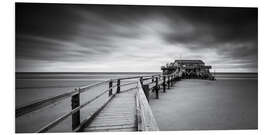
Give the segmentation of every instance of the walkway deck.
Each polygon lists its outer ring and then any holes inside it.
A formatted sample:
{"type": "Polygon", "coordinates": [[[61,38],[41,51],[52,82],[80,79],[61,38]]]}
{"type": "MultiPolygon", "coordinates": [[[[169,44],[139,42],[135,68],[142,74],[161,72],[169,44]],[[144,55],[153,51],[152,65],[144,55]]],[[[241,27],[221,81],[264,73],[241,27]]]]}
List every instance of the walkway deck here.
{"type": "Polygon", "coordinates": [[[88,125],[83,131],[85,132],[89,132],[96,131],[94,132],[107,131],[137,131],[136,116],[136,107],[135,96],[137,88],[128,91],[124,91],[120,93],[115,95],[115,96],[110,103],[108,103],[106,107],[101,111],[93,121],[93,122],[88,125]]]}

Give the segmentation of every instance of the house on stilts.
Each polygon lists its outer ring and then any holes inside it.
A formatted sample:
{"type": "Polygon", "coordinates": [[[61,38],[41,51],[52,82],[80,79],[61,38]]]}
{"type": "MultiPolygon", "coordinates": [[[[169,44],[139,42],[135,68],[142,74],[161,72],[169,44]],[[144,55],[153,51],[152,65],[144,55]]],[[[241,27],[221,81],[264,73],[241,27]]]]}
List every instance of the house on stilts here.
{"type": "Polygon", "coordinates": [[[210,69],[213,68],[209,65],[205,65],[205,63],[201,60],[175,60],[175,61],[171,63],[166,65],[167,66],[162,66],[161,69],[163,72],[163,74],[170,74],[176,71],[179,71],[179,73],[183,74],[181,75],[183,79],[204,79],[215,80],[215,77],[211,74],[210,69]]]}

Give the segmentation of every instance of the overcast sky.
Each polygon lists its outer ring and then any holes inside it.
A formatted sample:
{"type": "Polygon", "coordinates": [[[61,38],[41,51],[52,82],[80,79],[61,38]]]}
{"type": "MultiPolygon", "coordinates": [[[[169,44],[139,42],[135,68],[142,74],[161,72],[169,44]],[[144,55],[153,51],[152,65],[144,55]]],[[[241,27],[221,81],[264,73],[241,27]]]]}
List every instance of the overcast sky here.
{"type": "Polygon", "coordinates": [[[90,5],[67,5],[45,4],[26,4],[16,3],[16,72],[125,72],[143,72],[160,71],[160,66],[179,58],[184,59],[202,59],[206,64],[211,65],[216,72],[257,72],[258,53],[257,8],[228,8],[188,7],[142,6],[90,5]]]}

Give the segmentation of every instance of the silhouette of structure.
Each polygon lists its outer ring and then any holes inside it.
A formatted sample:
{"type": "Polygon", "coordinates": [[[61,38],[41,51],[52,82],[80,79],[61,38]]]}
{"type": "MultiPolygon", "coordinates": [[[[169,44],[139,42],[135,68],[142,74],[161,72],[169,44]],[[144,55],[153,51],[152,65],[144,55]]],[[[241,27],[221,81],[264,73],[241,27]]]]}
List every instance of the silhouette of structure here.
{"type": "Polygon", "coordinates": [[[161,69],[163,72],[163,74],[170,74],[176,71],[179,71],[181,74],[182,72],[182,78],[187,79],[204,79],[215,80],[214,76],[210,73],[210,70],[212,67],[208,65],[204,65],[206,64],[201,60],[175,60],[174,62],[167,64],[165,65],[167,66],[162,66],[161,69]]]}

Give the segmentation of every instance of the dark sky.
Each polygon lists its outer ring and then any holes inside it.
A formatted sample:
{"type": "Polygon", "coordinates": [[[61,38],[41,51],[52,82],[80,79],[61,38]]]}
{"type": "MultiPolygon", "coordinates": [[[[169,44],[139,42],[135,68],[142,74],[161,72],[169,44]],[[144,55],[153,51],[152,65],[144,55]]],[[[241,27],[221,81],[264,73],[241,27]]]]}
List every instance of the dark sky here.
{"type": "Polygon", "coordinates": [[[131,72],[142,71],[160,71],[160,66],[176,59],[202,59],[208,64],[212,65],[213,69],[218,72],[257,72],[258,50],[257,8],[235,8],[213,7],[147,6],[91,5],[49,4],[38,4],[16,3],[16,72],[36,72],[40,71],[49,72],[86,72],[122,72],[127,71],[131,72]]]}

